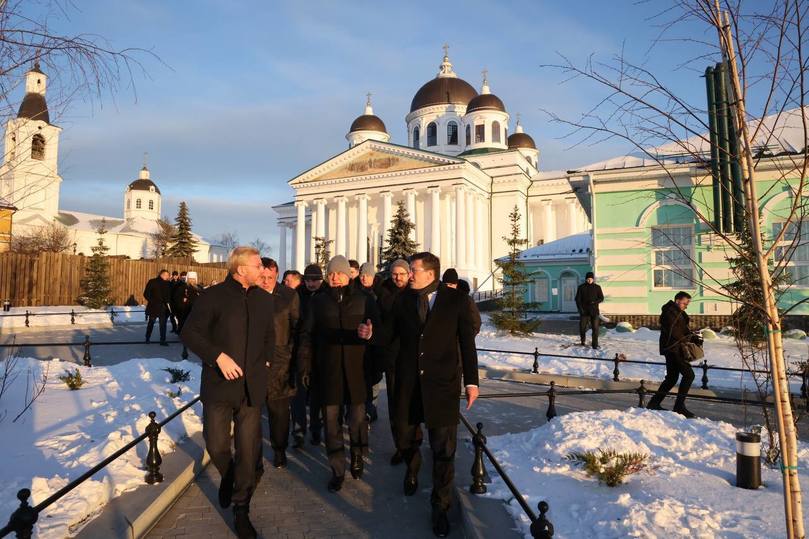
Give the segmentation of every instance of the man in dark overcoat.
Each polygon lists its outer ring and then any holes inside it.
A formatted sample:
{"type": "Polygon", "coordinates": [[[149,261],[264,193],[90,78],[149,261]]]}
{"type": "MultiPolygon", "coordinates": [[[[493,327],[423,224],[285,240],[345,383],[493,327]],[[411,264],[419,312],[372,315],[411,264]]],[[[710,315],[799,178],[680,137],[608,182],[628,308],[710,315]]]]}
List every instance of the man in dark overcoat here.
{"type": "Polygon", "coordinates": [[[601,287],[595,283],[594,272],[588,272],[584,281],[577,289],[575,300],[580,317],[579,330],[580,328],[580,339],[582,347],[586,345],[586,332],[588,324],[592,331],[591,342],[593,349],[598,349],[598,342],[600,322],[600,311],[599,304],[604,301],[604,297],[601,287]]]}
{"type": "MultiPolygon", "coordinates": [[[[183,281],[175,287],[172,293],[172,303],[174,306],[174,311],[178,318],[178,323],[179,331],[182,331],[185,322],[190,314],[191,310],[199,295],[203,290],[198,283],[198,274],[194,271],[183,272],[185,277],[183,281]]],[[[183,344],[182,356],[184,359],[188,357],[187,347],[183,344]]]]}
{"type": "Polygon", "coordinates": [[[367,453],[368,428],[365,414],[366,386],[364,371],[364,354],[373,334],[373,325],[379,326],[378,311],[373,297],[350,285],[350,267],[347,259],[339,255],[332,258],[327,267],[328,289],[311,297],[306,318],[301,327],[298,358],[305,373],[313,363],[317,373],[317,384],[313,391],[318,392],[323,403],[327,454],[332,473],[328,486],[331,492],[338,492],[343,484],[346,461],[342,427],[339,420],[343,405],[347,404],[349,411],[348,423],[351,461],[350,470],[353,478],[360,479],[363,473],[363,455],[367,453]]]}
{"type": "Polygon", "coordinates": [[[462,373],[469,410],[478,395],[478,369],[472,319],[466,296],[440,283],[440,261],[434,254],[424,252],[413,255],[410,260],[410,290],[399,297],[394,308],[392,327],[385,333],[398,339],[398,353],[396,367],[395,419],[400,449],[407,467],[404,483],[404,495],[412,496],[418,489],[418,474],[421,464],[420,448],[417,439],[417,428],[422,421],[426,425],[433,457],[432,523],[435,536],[444,537],[450,532],[447,512],[451,504],[454,476],[454,460],[457,443],[457,430],[462,373]]]}
{"type": "Polygon", "coordinates": [[[260,412],[267,393],[268,369],[274,358],[274,297],[256,286],[263,266],[258,251],[251,247],[238,247],[231,252],[228,262],[229,272],[224,282],[210,287],[198,298],[181,332],[181,339],[202,361],[200,398],[203,405],[203,434],[210,457],[222,478],[219,490],[219,503],[224,509],[233,503],[234,525],[239,538],[256,538],[256,532],[249,519],[249,502],[256,485],[256,468],[260,439],[260,412]],[[235,448],[235,454],[231,450],[231,441],[235,448]]]}
{"type": "Polygon", "coordinates": [[[147,302],[145,310],[148,318],[145,340],[149,344],[155,321],[159,319],[160,345],[168,346],[166,339],[166,326],[169,313],[169,304],[171,300],[171,286],[169,281],[170,275],[167,270],[163,269],[159,273],[157,277],[150,279],[147,283],[144,290],[143,295],[147,302]]]}

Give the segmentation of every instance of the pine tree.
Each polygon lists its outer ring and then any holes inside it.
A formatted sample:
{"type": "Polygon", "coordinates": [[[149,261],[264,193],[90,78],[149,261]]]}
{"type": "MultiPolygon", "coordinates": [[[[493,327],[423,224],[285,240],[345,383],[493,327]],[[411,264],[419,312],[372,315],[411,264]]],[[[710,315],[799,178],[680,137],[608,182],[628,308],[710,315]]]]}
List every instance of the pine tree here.
{"type": "Polygon", "coordinates": [[[333,240],[328,240],[324,237],[313,237],[313,241],[315,242],[315,259],[312,263],[319,265],[324,274],[326,273],[326,268],[331,257],[330,250],[330,246],[333,242],[333,240]]]}
{"type": "Polygon", "coordinates": [[[197,241],[192,234],[191,225],[191,220],[186,202],[181,200],[175,223],[175,233],[172,239],[172,244],[168,251],[168,255],[172,257],[185,258],[193,257],[193,253],[197,251],[197,241]]]}
{"type": "Polygon", "coordinates": [[[525,266],[518,258],[523,246],[527,246],[528,240],[520,237],[520,213],[516,204],[509,216],[511,227],[511,235],[502,237],[509,247],[509,252],[505,261],[496,261],[497,266],[501,269],[501,277],[497,278],[503,287],[503,295],[498,301],[499,310],[493,313],[491,319],[498,329],[507,331],[514,335],[529,335],[539,328],[541,321],[536,318],[527,318],[527,311],[535,307],[534,303],[526,302],[525,295],[528,284],[531,280],[525,266]]]}
{"type": "Polygon", "coordinates": [[[104,235],[107,231],[106,223],[103,219],[96,230],[98,236],[97,245],[91,248],[93,254],[90,258],[85,269],[85,277],[81,280],[82,296],[78,298],[79,303],[95,309],[102,308],[110,304],[111,282],[110,284],[109,266],[106,255],[109,250],[104,241],[104,235]]]}
{"type": "Polygon", "coordinates": [[[386,273],[392,263],[398,259],[407,259],[417,252],[418,244],[409,237],[415,228],[414,222],[410,221],[410,217],[404,203],[400,201],[397,206],[397,210],[387,234],[386,246],[382,253],[380,268],[382,273],[386,273]]]}

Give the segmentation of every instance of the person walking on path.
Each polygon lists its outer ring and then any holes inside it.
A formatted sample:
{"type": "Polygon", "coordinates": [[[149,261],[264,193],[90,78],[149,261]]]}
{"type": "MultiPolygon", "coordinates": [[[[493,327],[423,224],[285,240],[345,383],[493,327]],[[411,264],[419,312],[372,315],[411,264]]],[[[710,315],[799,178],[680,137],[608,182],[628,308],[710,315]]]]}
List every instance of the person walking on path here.
{"type": "MultiPolygon", "coordinates": [[[[375,392],[375,386],[382,380],[382,370],[380,367],[380,362],[381,350],[379,346],[369,345],[366,349],[364,360],[364,365],[366,384],[366,394],[365,411],[369,423],[373,423],[377,421],[378,417],[378,413],[375,401],[376,397],[375,392]]],[[[379,284],[374,267],[371,262],[364,262],[360,268],[360,273],[356,280],[359,284],[359,289],[365,293],[371,295],[378,307],[378,295],[379,284]]]]}
{"type": "MultiPolygon", "coordinates": [[[[169,281],[169,297],[170,299],[174,297],[174,292],[182,283],[181,277],[179,272],[175,270],[171,274],[169,281]]],[[[172,327],[171,333],[178,334],[178,316],[171,301],[168,302],[169,308],[168,319],[172,327]]]]}
{"type": "Polygon", "coordinates": [[[167,319],[169,312],[169,305],[171,298],[170,293],[169,272],[163,268],[159,273],[157,277],[150,279],[147,283],[144,290],[143,295],[147,303],[145,308],[148,319],[145,338],[146,343],[150,342],[154,326],[155,320],[159,320],[160,345],[164,346],[168,346],[166,339],[166,329],[167,319]]]}
{"type": "Polygon", "coordinates": [[[237,247],[231,252],[228,262],[229,272],[224,282],[213,286],[200,295],[181,332],[181,339],[202,361],[200,399],[203,405],[203,435],[211,460],[222,478],[219,490],[219,503],[224,509],[233,504],[234,526],[239,539],[253,539],[258,535],[249,518],[249,505],[256,483],[256,467],[260,438],[261,405],[266,396],[269,366],[274,359],[274,321],[275,297],[256,286],[263,268],[258,250],[251,247],[237,247]],[[230,451],[232,441],[236,452],[230,451]]]}
{"type": "Polygon", "coordinates": [[[421,457],[416,428],[423,422],[427,428],[433,457],[432,522],[434,535],[445,538],[449,532],[448,511],[451,505],[454,479],[454,460],[457,444],[461,372],[466,389],[467,409],[471,408],[478,395],[478,365],[470,310],[464,295],[438,282],[440,263],[436,255],[424,251],[410,257],[410,290],[399,297],[394,307],[392,326],[386,333],[399,339],[396,367],[395,419],[400,449],[407,467],[403,485],[405,495],[412,496],[417,492],[421,457]]]}
{"type": "MultiPolygon", "coordinates": [[[[186,273],[183,282],[176,286],[172,295],[172,303],[178,318],[178,328],[181,332],[185,323],[198,296],[203,290],[198,283],[198,277],[196,271],[191,271],[186,273]]],[[[187,347],[183,344],[182,356],[185,360],[188,356],[187,347]]]]}
{"type": "Polygon", "coordinates": [[[588,324],[592,331],[591,343],[593,349],[599,349],[598,341],[600,322],[600,313],[599,304],[605,301],[601,287],[595,283],[593,271],[586,274],[585,282],[579,285],[575,297],[576,304],[580,317],[579,326],[581,345],[586,347],[586,333],[588,324]]]}
{"type": "Polygon", "coordinates": [[[662,306],[660,318],[660,333],[659,348],[660,354],[665,356],[666,364],[666,375],[654,396],[650,399],[647,408],[654,410],[666,410],[661,405],[662,401],[677,382],[678,378],[682,376],[673,410],[689,419],[695,416],[685,406],[685,401],[695,376],[685,350],[685,344],[690,342],[701,346],[703,342],[702,337],[690,329],[688,316],[686,310],[692,297],[686,292],[681,291],[675,295],[675,299],[662,306]]]}
{"type": "MultiPolygon", "coordinates": [[[[318,381],[313,390],[320,395],[323,403],[327,454],[332,476],[328,483],[328,490],[335,493],[342,488],[346,464],[346,458],[343,440],[343,429],[339,422],[344,402],[349,407],[350,469],[352,477],[359,479],[363,474],[363,455],[367,454],[368,430],[365,413],[366,387],[363,363],[366,348],[373,335],[373,328],[380,326],[376,304],[373,297],[350,285],[350,266],[345,257],[338,255],[331,259],[327,266],[328,290],[312,297],[300,333],[299,359],[305,374],[312,365],[318,371],[318,381]]],[[[304,385],[308,376],[303,374],[304,385]]]]}

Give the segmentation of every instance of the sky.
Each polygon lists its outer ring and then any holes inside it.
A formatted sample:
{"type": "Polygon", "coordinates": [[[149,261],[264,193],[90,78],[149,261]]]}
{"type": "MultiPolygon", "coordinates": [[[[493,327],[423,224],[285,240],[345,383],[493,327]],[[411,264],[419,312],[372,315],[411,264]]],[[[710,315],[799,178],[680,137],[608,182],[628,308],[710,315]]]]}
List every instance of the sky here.
{"type": "Polygon", "coordinates": [[[622,50],[639,62],[661,67],[668,81],[697,102],[703,96],[702,65],[673,68],[690,55],[671,46],[650,47],[659,33],[660,3],[631,0],[562,2],[558,0],[434,2],[299,1],[233,0],[226,1],[83,0],[51,15],[50,28],[69,34],[84,33],[102,36],[111,48],[139,47],[145,51],[133,53],[143,66],[113,94],[95,98],[79,95],[58,113],[58,125],[63,128],[60,144],[61,208],[117,216],[122,214],[123,189],[136,177],[146,152],[152,178],[162,191],[164,212],[173,219],[180,199],[188,202],[196,232],[208,238],[234,231],[244,244],[260,237],[277,252],[278,237],[272,206],[293,199],[289,179],[347,148],[345,135],[355,116],[362,115],[366,92],[372,92],[374,112],[384,120],[394,143],[406,143],[405,118],[416,90],[436,75],[446,42],[457,74],[479,89],[482,69],[488,69],[491,90],[503,100],[513,120],[517,112],[540,150],[541,170],[573,168],[630,151],[619,141],[571,148],[570,127],[551,122],[547,111],[573,119],[590,108],[602,95],[586,83],[545,66],[560,62],[563,56],[582,64],[592,55],[605,60],[622,50]]]}

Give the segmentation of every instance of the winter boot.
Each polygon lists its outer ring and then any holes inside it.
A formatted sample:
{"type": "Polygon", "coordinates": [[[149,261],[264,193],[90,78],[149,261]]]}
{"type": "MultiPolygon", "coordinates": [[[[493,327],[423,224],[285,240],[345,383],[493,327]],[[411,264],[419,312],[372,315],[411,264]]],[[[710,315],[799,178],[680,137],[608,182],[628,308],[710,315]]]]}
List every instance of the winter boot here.
{"type": "Polygon", "coordinates": [[[249,506],[245,505],[236,505],[233,510],[234,518],[234,526],[238,539],[257,539],[257,533],[249,518],[249,506]]]}
{"type": "Polygon", "coordinates": [[[664,397],[657,394],[655,394],[649,401],[646,407],[647,409],[652,410],[663,411],[668,410],[661,406],[662,401],[664,397]]]}
{"type": "Polygon", "coordinates": [[[221,507],[226,508],[230,506],[231,502],[234,484],[234,464],[231,460],[231,462],[226,473],[223,478],[222,476],[218,493],[218,500],[221,507]]]}
{"type": "Polygon", "coordinates": [[[329,481],[327,487],[329,492],[335,493],[340,491],[342,487],[344,480],[344,476],[338,476],[333,474],[331,479],[329,481]]]}

